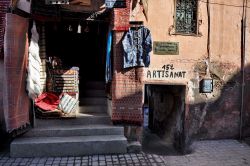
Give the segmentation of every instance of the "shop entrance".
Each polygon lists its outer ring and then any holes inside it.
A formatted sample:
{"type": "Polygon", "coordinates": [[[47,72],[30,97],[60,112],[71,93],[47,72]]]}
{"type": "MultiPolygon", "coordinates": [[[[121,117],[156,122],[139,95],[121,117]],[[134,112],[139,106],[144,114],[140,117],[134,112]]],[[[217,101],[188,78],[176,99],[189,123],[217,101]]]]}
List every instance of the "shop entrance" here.
{"type": "Polygon", "coordinates": [[[145,85],[144,120],[144,132],[143,147],[144,151],[148,152],[162,154],[173,154],[177,153],[182,150],[183,146],[184,136],[184,124],[185,102],[185,86],[159,85],[145,85]]]}
{"type": "Polygon", "coordinates": [[[46,81],[46,87],[43,91],[45,92],[40,96],[39,103],[36,103],[36,118],[60,118],[93,117],[97,114],[100,115],[107,116],[105,85],[106,47],[108,30],[109,24],[106,22],[96,22],[98,21],[84,22],[75,21],[69,20],[71,21],[52,22],[48,22],[41,26],[42,31],[40,33],[41,41],[40,39],[41,53],[46,49],[46,54],[40,55],[42,59],[42,68],[45,68],[46,81]],[[50,106],[48,112],[44,109],[44,102],[50,106]],[[46,101],[50,100],[53,104],[46,101]],[[45,67],[43,65],[45,63],[45,67]]]}
{"type": "Polygon", "coordinates": [[[46,26],[46,41],[47,57],[52,57],[50,58],[55,59],[56,65],[60,65],[64,68],[79,67],[79,93],[80,97],[82,97],[86,88],[85,83],[91,81],[100,82],[104,82],[105,75],[106,41],[107,40],[108,24],[104,22],[86,22],[79,24],[79,22],[66,21],[58,23],[48,23],[46,26]]]}

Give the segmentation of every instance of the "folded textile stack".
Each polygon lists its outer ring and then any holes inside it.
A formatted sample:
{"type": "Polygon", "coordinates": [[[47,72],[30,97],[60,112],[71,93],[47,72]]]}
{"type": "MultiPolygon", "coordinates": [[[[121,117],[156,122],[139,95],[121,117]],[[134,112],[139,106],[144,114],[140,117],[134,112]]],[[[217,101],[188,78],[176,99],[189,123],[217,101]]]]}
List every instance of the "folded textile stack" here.
{"type": "Polygon", "coordinates": [[[63,113],[67,114],[72,113],[70,114],[75,113],[76,110],[79,103],[79,102],[76,98],[69,96],[71,95],[65,94],[61,97],[60,102],[58,107],[61,111],[62,110],[63,113]]]}
{"type": "Polygon", "coordinates": [[[48,85],[51,86],[47,88],[49,92],[45,92],[36,99],[36,101],[35,105],[37,106],[36,115],[40,117],[41,118],[53,118],[57,117],[64,118],[69,118],[76,117],[76,115],[79,105],[79,89],[78,85],[79,83],[78,78],[79,68],[75,67],[74,67],[67,70],[68,69],[49,69],[50,74],[51,78],[51,84],[48,85]],[[53,105],[53,108],[49,108],[52,107],[53,105]]]}
{"type": "Polygon", "coordinates": [[[56,109],[52,111],[47,111],[47,112],[38,107],[36,107],[35,112],[36,118],[45,119],[50,119],[59,118],[63,116],[63,114],[61,110],[56,109]]]}
{"type": "Polygon", "coordinates": [[[59,103],[59,110],[60,108],[63,112],[63,117],[72,117],[76,116],[76,113],[78,109],[79,103],[78,99],[79,93],[79,77],[78,79],[79,68],[77,67],[73,67],[69,69],[54,69],[51,71],[52,79],[52,91],[55,93],[61,93],[65,94],[61,97],[61,101],[60,103],[64,105],[60,105],[59,103]]]}
{"type": "Polygon", "coordinates": [[[51,92],[44,92],[35,99],[36,113],[36,117],[41,118],[58,118],[71,117],[75,117],[78,107],[79,101],[75,98],[66,93],[61,94],[59,95],[55,93],[51,92]]]}
{"type": "Polygon", "coordinates": [[[79,82],[78,77],[79,68],[75,67],[72,68],[68,70],[62,69],[54,69],[51,71],[53,82],[53,88],[52,88],[54,92],[59,93],[69,93],[67,92],[73,93],[77,93],[79,92],[78,83],[79,82]]]}

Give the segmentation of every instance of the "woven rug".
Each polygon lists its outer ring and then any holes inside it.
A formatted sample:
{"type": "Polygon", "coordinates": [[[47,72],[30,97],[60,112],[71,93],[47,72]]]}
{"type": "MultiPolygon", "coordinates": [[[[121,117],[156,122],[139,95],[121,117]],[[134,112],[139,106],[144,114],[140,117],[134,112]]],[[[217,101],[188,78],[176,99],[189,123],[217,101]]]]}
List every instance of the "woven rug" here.
{"type": "Polygon", "coordinates": [[[25,90],[26,84],[26,72],[28,56],[28,34],[29,20],[25,18],[12,14],[7,14],[6,19],[6,26],[4,42],[4,47],[5,45],[4,52],[4,72],[3,93],[4,97],[3,102],[5,118],[7,132],[11,132],[16,129],[23,128],[29,123],[29,112],[30,104],[28,96],[25,90]]]}
{"type": "Polygon", "coordinates": [[[114,50],[114,55],[113,57],[115,62],[113,66],[114,72],[112,84],[112,121],[116,123],[120,123],[133,124],[141,125],[143,121],[142,107],[143,99],[143,68],[141,67],[137,68],[123,69],[123,50],[121,42],[124,32],[114,32],[114,40],[115,46],[114,50]]]}
{"type": "Polygon", "coordinates": [[[129,27],[130,11],[130,4],[131,0],[126,0],[126,8],[114,8],[113,17],[114,21],[113,19],[113,30],[120,31],[124,31],[128,30],[130,26],[129,27]]]}

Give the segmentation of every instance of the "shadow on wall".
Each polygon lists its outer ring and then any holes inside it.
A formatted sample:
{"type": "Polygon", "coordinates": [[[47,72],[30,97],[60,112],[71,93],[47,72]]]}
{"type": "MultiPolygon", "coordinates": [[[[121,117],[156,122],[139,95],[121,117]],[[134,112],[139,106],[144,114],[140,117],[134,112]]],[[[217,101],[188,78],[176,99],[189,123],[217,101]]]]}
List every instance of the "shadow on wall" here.
{"type": "MultiPolygon", "coordinates": [[[[193,95],[193,103],[190,103],[188,111],[186,115],[186,120],[185,124],[186,132],[186,136],[185,140],[186,144],[191,144],[192,140],[199,139],[240,139],[240,127],[242,123],[242,137],[250,137],[250,105],[248,104],[250,99],[250,66],[245,67],[245,75],[244,102],[243,107],[241,103],[242,99],[241,93],[242,87],[242,76],[240,71],[235,73],[230,76],[230,69],[231,71],[235,70],[232,65],[224,63],[212,63],[212,67],[210,70],[211,76],[214,81],[214,89],[213,93],[200,93],[199,88],[195,87],[191,88],[193,95]],[[241,119],[241,107],[243,109],[242,118],[242,122],[241,119]],[[226,77],[228,81],[224,81],[226,77]]],[[[193,85],[198,83],[197,80],[192,80],[193,85]]]]}

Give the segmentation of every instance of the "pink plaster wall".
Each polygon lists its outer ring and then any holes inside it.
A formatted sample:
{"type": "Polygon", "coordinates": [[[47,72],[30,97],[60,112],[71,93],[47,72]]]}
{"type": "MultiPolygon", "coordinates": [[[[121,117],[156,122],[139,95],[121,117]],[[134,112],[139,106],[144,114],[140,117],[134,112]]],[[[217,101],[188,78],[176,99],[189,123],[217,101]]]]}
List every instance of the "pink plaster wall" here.
{"type": "MultiPolygon", "coordinates": [[[[150,66],[147,70],[161,69],[164,64],[173,64],[176,71],[187,71],[186,78],[152,79],[145,78],[145,83],[162,84],[179,84],[186,85],[187,89],[186,96],[186,104],[187,106],[186,113],[188,132],[190,137],[194,135],[200,138],[235,138],[239,136],[239,132],[241,100],[241,77],[240,73],[241,63],[241,23],[243,7],[243,0],[211,0],[210,9],[210,55],[208,56],[207,48],[208,30],[208,18],[206,1],[199,1],[198,9],[199,35],[195,36],[188,36],[171,34],[173,30],[175,10],[175,5],[174,1],[158,0],[156,1],[149,1],[148,16],[148,22],[138,9],[138,13],[133,15],[135,20],[143,20],[146,27],[151,30],[153,41],[179,42],[179,55],[155,55],[151,51],[151,62],[150,66]],[[213,93],[205,94],[199,93],[199,81],[206,77],[212,77],[214,80],[214,89],[213,93]],[[207,75],[205,73],[208,66],[209,68],[207,75]],[[206,67],[205,61],[209,62],[206,67]]],[[[247,44],[246,67],[250,64],[249,53],[249,48],[247,44]]],[[[249,29],[247,26],[247,43],[250,41],[249,29]]],[[[248,13],[248,20],[250,17],[249,11],[248,13]]],[[[250,21],[247,22],[249,27],[250,21]]]]}

